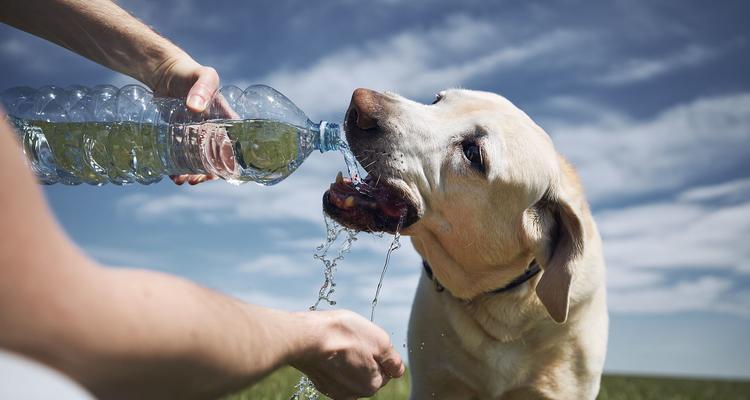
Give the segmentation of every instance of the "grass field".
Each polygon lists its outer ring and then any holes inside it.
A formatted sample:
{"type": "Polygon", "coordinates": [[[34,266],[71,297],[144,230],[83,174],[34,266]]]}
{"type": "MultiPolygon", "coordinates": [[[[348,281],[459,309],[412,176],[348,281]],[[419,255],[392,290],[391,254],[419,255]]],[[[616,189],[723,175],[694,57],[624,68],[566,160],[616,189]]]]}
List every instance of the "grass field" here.
{"type": "MultiPolygon", "coordinates": [[[[627,376],[605,376],[602,381],[602,386],[598,400],[750,400],[750,381],[730,381],[627,376]]],[[[254,387],[221,400],[288,400],[292,392],[293,387],[299,379],[299,373],[293,369],[287,368],[276,372],[254,387]]],[[[408,393],[408,376],[403,379],[392,381],[372,399],[391,400],[398,400],[407,399],[408,393]]]]}

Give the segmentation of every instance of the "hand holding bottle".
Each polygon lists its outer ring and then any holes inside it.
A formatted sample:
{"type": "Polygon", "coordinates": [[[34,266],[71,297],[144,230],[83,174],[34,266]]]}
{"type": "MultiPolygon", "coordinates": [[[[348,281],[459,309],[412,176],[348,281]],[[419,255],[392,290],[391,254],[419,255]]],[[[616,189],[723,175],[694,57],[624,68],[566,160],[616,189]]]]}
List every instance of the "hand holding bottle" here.
{"type": "MultiPolygon", "coordinates": [[[[233,118],[235,113],[225,102],[215,96],[220,87],[220,79],[215,69],[210,67],[202,66],[185,53],[181,53],[163,62],[154,73],[154,77],[152,89],[155,94],[168,97],[185,98],[187,107],[192,111],[198,113],[204,112],[209,102],[215,102],[221,105],[220,109],[225,112],[227,118],[233,118]]],[[[198,175],[175,175],[170,177],[178,186],[186,182],[193,185],[217,178],[212,175],[200,174],[198,175]]]]}

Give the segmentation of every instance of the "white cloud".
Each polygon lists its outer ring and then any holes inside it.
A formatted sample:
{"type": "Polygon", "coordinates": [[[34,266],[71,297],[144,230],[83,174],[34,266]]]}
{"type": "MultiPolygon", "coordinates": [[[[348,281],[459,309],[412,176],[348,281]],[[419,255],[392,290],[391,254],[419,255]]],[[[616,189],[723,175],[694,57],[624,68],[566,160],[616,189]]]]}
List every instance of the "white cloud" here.
{"type": "Polygon", "coordinates": [[[117,2],[120,7],[126,10],[139,19],[143,21],[148,25],[156,24],[162,29],[166,29],[171,30],[177,28],[183,27],[187,21],[195,21],[199,18],[200,23],[193,23],[190,29],[194,32],[213,32],[227,28],[226,17],[218,14],[213,9],[205,7],[197,2],[189,1],[171,1],[155,2],[140,0],[121,0],[117,2]]]}
{"type": "Polygon", "coordinates": [[[685,201],[692,201],[696,202],[707,201],[742,201],[750,199],[750,177],[743,179],[739,179],[715,185],[697,187],[687,190],[679,195],[679,199],[685,201]]]}
{"type": "Polygon", "coordinates": [[[628,269],[621,267],[615,263],[609,263],[607,266],[607,286],[609,290],[628,289],[636,289],[644,287],[650,287],[664,282],[665,278],[661,271],[657,271],[634,269],[628,269]]]}
{"type": "Polygon", "coordinates": [[[750,269],[750,249],[746,244],[750,231],[750,197],[745,196],[737,203],[722,204],[728,197],[732,199],[748,187],[749,179],[739,179],[727,183],[691,188],[675,195],[675,200],[654,202],[616,210],[607,210],[597,214],[596,218],[604,241],[608,272],[609,303],[613,311],[641,313],[659,313],[679,311],[706,311],[721,312],[750,317],[750,291],[734,283],[733,277],[746,277],[750,269]],[[685,279],[686,275],[694,278],[685,279]]]}
{"type": "Polygon", "coordinates": [[[680,204],[663,204],[641,206],[618,211],[602,213],[599,217],[603,235],[607,236],[606,252],[608,260],[620,266],[631,268],[705,268],[735,270],[741,261],[750,257],[750,247],[743,245],[750,234],[750,202],[735,206],[709,208],[680,204]],[[619,223],[628,226],[629,235],[609,234],[614,230],[611,226],[619,223]]]}
{"type": "Polygon", "coordinates": [[[28,46],[24,45],[22,41],[16,38],[10,38],[0,43],[0,53],[5,57],[17,57],[21,58],[29,55],[29,51],[28,46]]]}
{"type": "Polygon", "coordinates": [[[727,295],[733,283],[729,280],[711,277],[703,277],[693,281],[681,282],[671,286],[655,286],[633,291],[612,291],[608,294],[610,310],[616,312],[641,313],[665,313],[691,311],[727,312],[745,317],[750,317],[750,309],[746,303],[749,292],[745,292],[738,296],[727,295]]]}
{"type": "Polygon", "coordinates": [[[560,104],[546,103],[550,109],[565,114],[566,120],[551,118],[542,120],[544,128],[552,135],[558,149],[572,161],[583,178],[590,201],[595,204],[606,201],[622,201],[654,193],[665,193],[705,179],[716,179],[716,175],[744,166],[750,158],[750,147],[746,146],[750,138],[750,92],[699,99],[669,108],[646,120],[637,120],[599,106],[603,117],[592,121],[584,116],[585,122],[572,122],[576,109],[585,109],[589,103],[584,100],[576,107],[574,99],[568,99],[565,107],[560,109],[560,104]]]}
{"type": "Polygon", "coordinates": [[[38,74],[48,74],[57,70],[56,66],[49,57],[40,57],[39,54],[48,52],[49,47],[55,47],[50,43],[38,38],[30,39],[22,36],[17,32],[13,32],[12,36],[4,40],[0,41],[0,56],[8,60],[13,60],[20,65],[32,72],[38,74]]]}
{"type": "Polygon", "coordinates": [[[651,79],[682,68],[697,66],[718,56],[724,50],[720,49],[709,49],[702,46],[695,45],[691,45],[679,51],[660,58],[640,59],[633,59],[628,61],[621,65],[616,66],[606,73],[594,79],[594,81],[607,85],[624,85],[651,79]]]}
{"type": "Polygon", "coordinates": [[[470,79],[505,68],[517,67],[533,59],[547,55],[563,52],[580,41],[583,35],[573,31],[556,30],[523,40],[511,41],[508,35],[504,35],[499,25],[490,21],[462,16],[455,16],[445,20],[438,28],[427,30],[417,28],[399,33],[380,41],[371,41],[359,46],[346,48],[324,56],[305,69],[276,71],[258,81],[270,84],[285,93],[311,115],[342,112],[353,90],[358,87],[368,87],[380,90],[395,90],[406,96],[426,96],[447,87],[458,86],[470,79]]]}

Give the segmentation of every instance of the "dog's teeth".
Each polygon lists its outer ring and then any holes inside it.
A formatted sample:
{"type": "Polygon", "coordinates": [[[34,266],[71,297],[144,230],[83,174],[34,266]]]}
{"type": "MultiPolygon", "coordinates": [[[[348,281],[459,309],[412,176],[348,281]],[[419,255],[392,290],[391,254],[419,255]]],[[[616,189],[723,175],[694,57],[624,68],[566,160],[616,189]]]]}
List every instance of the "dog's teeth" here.
{"type": "Polygon", "coordinates": [[[354,205],[354,197],[352,196],[350,196],[346,198],[344,202],[344,208],[352,208],[354,205]]]}
{"type": "Polygon", "coordinates": [[[341,171],[339,171],[336,177],[336,183],[339,184],[343,183],[343,176],[341,171]]]}

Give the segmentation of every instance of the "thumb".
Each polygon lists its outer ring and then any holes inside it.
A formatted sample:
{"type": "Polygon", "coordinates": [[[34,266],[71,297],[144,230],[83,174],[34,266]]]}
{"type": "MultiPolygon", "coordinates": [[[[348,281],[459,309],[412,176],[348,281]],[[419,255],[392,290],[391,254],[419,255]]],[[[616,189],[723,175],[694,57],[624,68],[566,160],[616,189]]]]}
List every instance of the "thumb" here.
{"type": "Polygon", "coordinates": [[[198,78],[189,91],[186,102],[187,106],[191,111],[199,113],[205,110],[209,100],[212,98],[219,87],[219,77],[215,69],[208,67],[200,67],[197,72],[198,78]]]}
{"type": "Polygon", "coordinates": [[[393,347],[389,347],[377,360],[383,371],[388,377],[393,378],[398,378],[402,376],[405,372],[405,368],[402,361],[400,356],[393,347]]]}

